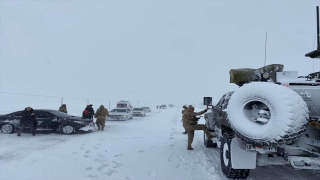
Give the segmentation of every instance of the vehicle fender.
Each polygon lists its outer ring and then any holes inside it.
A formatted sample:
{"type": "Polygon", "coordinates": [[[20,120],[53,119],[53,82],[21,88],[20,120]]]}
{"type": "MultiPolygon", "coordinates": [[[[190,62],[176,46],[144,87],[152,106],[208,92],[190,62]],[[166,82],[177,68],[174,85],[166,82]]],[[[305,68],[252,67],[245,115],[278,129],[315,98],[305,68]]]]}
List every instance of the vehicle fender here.
{"type": "Polygon", "coordinates": [[[256,167],[256,162],[257,152],[255,151],[250,151],[242,149],[238,143],[238,142],[237,138],[233,138],[230,145],[231,163],[233,169],[255,169],[256,167]]]}

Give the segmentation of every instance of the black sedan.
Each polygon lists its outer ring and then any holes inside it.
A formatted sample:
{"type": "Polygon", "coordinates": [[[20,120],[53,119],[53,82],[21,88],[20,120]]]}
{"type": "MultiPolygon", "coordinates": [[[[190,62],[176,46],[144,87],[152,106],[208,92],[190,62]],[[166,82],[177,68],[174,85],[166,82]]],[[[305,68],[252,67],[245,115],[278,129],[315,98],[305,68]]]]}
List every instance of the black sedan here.
{"type": "MultiPolygon", "coordinates": [[[[84,119],[80,117],[72,116],[56,110],[40,109],[34,110],[37,126],[35,127],[36,131],[56,131],[61,132],[66,134],[70,134],[77,131],[90,131],[94,130],[94,123],[92,123],[90,119],[84,119]]],[[[20,120],[23,115],[23,111],[19,111],[4,115],[0,115],[0,128],[2,132],[10,134],[15,132],[16,130],[20,128],[20,120]]]]}

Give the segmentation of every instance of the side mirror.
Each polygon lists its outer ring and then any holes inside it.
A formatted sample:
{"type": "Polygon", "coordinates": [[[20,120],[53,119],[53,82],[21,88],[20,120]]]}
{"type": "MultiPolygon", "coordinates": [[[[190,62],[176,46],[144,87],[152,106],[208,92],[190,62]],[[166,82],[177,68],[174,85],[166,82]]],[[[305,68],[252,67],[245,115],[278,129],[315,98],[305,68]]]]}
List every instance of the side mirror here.
{"type": "Polygon", "coordinates": [[[208,108],[208,106],[212,106],[212,97],[204,97],[203,101],[203,105],[206,105],[208,108]]]}

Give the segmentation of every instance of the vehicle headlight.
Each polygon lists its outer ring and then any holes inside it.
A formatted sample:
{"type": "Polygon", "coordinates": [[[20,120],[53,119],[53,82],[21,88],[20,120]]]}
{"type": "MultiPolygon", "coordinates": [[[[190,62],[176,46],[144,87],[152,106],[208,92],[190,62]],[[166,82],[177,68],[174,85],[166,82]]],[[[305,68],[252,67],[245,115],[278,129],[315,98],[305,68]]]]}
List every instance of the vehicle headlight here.
{"type": "Polygon", "coordinates": [[[268,79],[270,77],[269,73],[266,72],[262,74],[262,76],[264,79],[268,79]]]}
{"type": "Polygon", "coordinates": [[[78,124],[82,124],[80,125],[86,124],[84,121],[72,121],[78,124]]]}

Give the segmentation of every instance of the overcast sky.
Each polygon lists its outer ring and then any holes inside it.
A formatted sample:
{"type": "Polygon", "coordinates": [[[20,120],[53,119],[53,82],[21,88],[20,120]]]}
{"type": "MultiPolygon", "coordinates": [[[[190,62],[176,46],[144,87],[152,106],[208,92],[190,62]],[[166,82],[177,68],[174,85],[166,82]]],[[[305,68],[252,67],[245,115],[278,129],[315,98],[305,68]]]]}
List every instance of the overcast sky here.
{"type": "MultiPolygon", "coordinates": [[[[286,70],[297,70],[301,76],[313,72],[313,60],[303,56],[317,47],[315,42],[316,30],[316,7],[320,2],[315,0],[302,0],[226,1],[219,0],[205,1],[88,1],[71,0],[65,1],[23,1],[1,0],[0,60],[0,111],[15,111],[28,105],[46,108],[58,108],[61,102],[60,98],[30,97],[5,93],[14,93],[90,99],[90,103],[99,100],[96,105],[105,104],[109,101],[126,100],[148,104],[191,103],[201,103],[204,96],[212,96],[215,102],[226,92],[234,90],[238,87],[229,83],[229,70],[237,68],[261,68],[264,63],[264,52],[265,36],[268,32],[267,51],[267,64],[276,63],[284,64],[286,70]]],[[[320,71],[320,61],[315,59],[315,71],[320,71]]],[[[88,101],[82,100],[77,104],[85,105],[88,101]]],[[[73,102],[69,101],[68,106],[72,106],[73,102]]]]}

